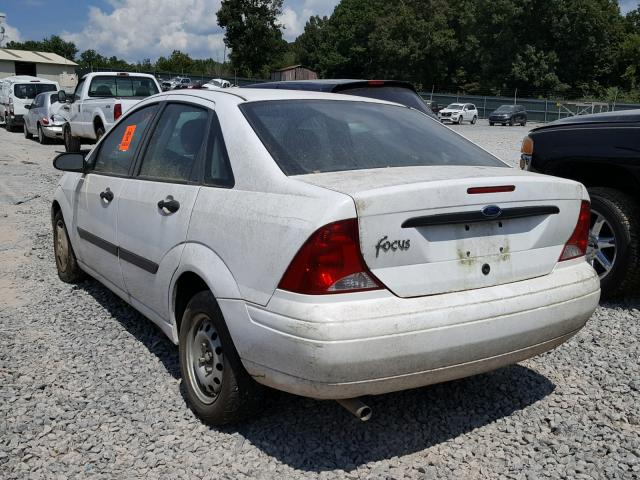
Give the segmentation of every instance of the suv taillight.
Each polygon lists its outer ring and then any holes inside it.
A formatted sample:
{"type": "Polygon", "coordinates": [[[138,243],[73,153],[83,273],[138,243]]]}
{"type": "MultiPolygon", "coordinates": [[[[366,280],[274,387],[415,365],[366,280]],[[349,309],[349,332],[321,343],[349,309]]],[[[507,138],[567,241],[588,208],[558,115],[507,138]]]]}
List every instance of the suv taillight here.
{"type": "Polygon", "coordinates": [[[575,228],[571,236],[565,245],[561,255],[558,261],[564,261],[583,256],[586,254],[590,225],[590,203],[587,201],[582,201],[577,223],[575,228]]]}
{"type": "Polygon", "coordinates": [[[116,103],[114,106],[114,121],[118,119],[122,114],[122,106],[120,103],[116,103]]]}
{"type": "Polygon", "coordinates": [[[292,261],[280,282],[279,288],[297,293],[313,295],[333,294],[362,291],[381,289],[382,287],[365,265],[360,250],[358,227],[357,219],[348,219],[329,224],[319,229],[305,242],[292,261]]]}

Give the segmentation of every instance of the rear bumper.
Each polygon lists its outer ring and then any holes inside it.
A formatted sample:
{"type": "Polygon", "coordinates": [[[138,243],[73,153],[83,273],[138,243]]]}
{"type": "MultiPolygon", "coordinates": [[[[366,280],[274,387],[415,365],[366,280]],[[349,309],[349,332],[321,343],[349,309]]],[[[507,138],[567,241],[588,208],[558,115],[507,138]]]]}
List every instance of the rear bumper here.
{"type": "Polygon", "coordinates": [[[402,300],[385,291],[317,298],[277,291],[266,309],[234,301],[220,301],[224,315],[235,315],[228,325],[247,371],[259,382],[294,394],[323,399],[347,398],[408,389],[476,374],[526,359],[561,344],[582,328],[597,306],[600,294],[598,277],[590,266],[581,260],[569,262],[547,276],[509,284],[463,292],[402,300]]]}
{"type": "Polygon", "coordinates": [[[42,129],[45,136],[49,138],[62,138],[63,135],[62,126],[42,126],[42,129]]]}

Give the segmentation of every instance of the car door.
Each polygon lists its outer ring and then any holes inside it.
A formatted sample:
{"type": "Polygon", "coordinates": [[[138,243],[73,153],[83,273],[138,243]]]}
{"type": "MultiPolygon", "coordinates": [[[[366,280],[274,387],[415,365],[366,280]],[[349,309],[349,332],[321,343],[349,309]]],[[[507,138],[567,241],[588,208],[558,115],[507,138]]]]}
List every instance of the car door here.
{"type": "Polygon", "coordinates": [[[89,172],[80,179],[75,191],[75,223],[79,239],[76,253],[80,261],[90,269],[91,273],[109,286],[125,292],[124,283],[118,260],[117,230],[117,216],[123,186],[132,169],[136,152],[146,131],[158,109],[158,104],[153,104],[142,108],[134,112],[121,122],[100,144],[97,150],[88,158],[89,172]]]}
{"type": "Polygon", "coordinates": [[[24,119],[26,129],[30,133],[35,133],[36,118],[38,118],[37,103],[40,95],[38,95],[33,101],[30,105],[25,114],[24,119]]]}
{"type": "Polygon", "coordinates": [[[120,247],[120,263],[127,291],[138,308],[147,309],[165,321],[169,321],[168,306],[168,291],[171,278],[178,266],[186,238],[192,209],[200,188],[200,170],[198,166],[206,149],[206,140],[212,113],[208,108],[191,103],[173,101],[167,103],[160,114],[136,167],[135,176],[126,182],[121,195],[118,216],[118,243],[120,247]]]}

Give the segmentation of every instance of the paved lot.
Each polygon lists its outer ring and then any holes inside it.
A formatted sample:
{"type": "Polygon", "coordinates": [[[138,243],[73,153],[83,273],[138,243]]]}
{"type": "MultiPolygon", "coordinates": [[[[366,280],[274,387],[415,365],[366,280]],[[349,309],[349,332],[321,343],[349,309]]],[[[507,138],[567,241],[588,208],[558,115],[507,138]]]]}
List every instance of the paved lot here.
{"type": "MultiPolygon", "coordinates": [[[[0,138],[0,479],[44,478],[264,478],[351,478],[433,479],[438,478],[640,478],[640,302],[634,298],[623,303],[603,305],[580,334],[553,352],[496,372],[436,386],[372,398],[374,417],[366,425],[358,422],[335,403],[315,401],[277,393],[270,396],[262,416],[236,428],[214,429],[202,425],[185,405],[182,395],[176,349],[155,327],[94,280],[72,287],[57,280],[51,246],[49,201],[59,175],[50,164],[58,145],[43,146],[1,129],[0,138]]],[[[527,129],[481,125],[452,127],[509,161],[517,161],[520,142],[527,129]]]]}

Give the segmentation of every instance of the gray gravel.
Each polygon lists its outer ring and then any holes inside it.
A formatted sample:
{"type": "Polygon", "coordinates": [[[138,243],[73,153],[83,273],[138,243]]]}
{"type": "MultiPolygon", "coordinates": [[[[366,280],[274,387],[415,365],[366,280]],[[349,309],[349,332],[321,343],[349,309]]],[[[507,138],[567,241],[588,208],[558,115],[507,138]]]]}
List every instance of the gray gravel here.
{"type": "MultiPolygon", "coordinates": [[[[269,396],[263,416],[236,428],[214,429],[201,424],[185,405],[181,390],[176,348],[151,324],[94,280],[72,287],[57,280],[52,253],[48,203],[58,177],[50,162],[59,145],[42,146],[0,129],[0,370],[0,478],[211,478],[427,479],[446,478],[640,478],[640,316],[638,299],[600,307],[585,329],[570,341],[549,354],[492,373],[445,384],[369,399],[375,415],[366,425],[358,422],[333,402],[319,402],[278,393],[269,396]]],[[[480,126],[453,127],[509,161],[516,161],[520,142],[527,129],[480,126]]]]}

